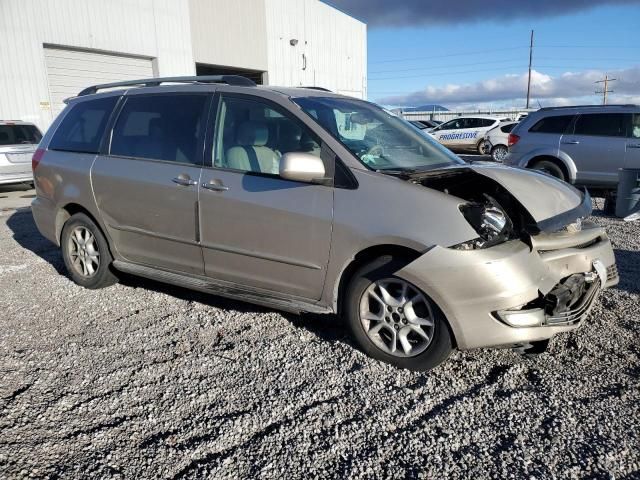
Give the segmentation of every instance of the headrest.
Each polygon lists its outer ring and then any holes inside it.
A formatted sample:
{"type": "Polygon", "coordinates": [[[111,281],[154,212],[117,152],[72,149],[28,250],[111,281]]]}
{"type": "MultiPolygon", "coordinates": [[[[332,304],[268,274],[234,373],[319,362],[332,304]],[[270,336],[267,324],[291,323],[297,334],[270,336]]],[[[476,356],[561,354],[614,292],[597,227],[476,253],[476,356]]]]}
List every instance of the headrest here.
{"type": "Polygon", "coordinates": [[[249,121],[240,125],[236,138],[239,145],[244,146],[263,146],[267,144],[268,138],[268,127],[263,123],[259,122],[249,121]]]}
{"type": "Polygon", "coordinates": [[[163,130],[163,126],[162,119],[160,118],[152,118],[149,122],[149,135],[152,136],[157,136],[161,135],[163,130]]]}

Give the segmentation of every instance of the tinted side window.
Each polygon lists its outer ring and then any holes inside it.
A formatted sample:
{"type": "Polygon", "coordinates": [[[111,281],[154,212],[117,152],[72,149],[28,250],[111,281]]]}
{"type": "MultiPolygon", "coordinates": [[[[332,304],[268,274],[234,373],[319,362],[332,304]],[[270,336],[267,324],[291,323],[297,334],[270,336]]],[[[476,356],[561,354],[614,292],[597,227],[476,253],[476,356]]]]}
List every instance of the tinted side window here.
{"type": "Polygon", "coordinates": [[[514,122],[513,124],[509,124],[501,127],[500,128],[503,133],[509,133],[512,131],[516,124],[514,122]]]}
{"type": "Polygon", "coordinates": [[[200,164],[201,151],[206,123],[206,114],[209,99],[208,95],[145,95],[128,97],[119,115],[113,131],[110,151],[112,155],[163,160],[183,163],[200,164]]]}
{"type": "Polygon", "coordinates": [[[581,114],[575,124],[574,134],[579,135],[607,136],[612,137],[622,137],[626,136],[626,130],[627,120],[630,120],[630,115],[626,114],[601,114],[581,114]]]}
{"type": "Polygon", "coordinates": [[[550,133],[561,134],[565,132],[571,121],[573,117],[572,115],[565,115],[561,116],[551,116],[544,118],[537,122],[534,126],[529,129],[529,132],[544,133],[550,133]]]}
{"type": "Polygon", "coordinates": [[[487,119],[480,119],[482,128],[483,127],[489,127],[496,123],[495,120],[487,119]]]}
{"type": "Polygon", "coordinates": [[[101,142],[108,119],[119,97],[109,97],[101,99],[86,101],[75,104],[67,114],[53,136],[49,146],[49,149],[76,152],[97,153],[101,142]]]}
{"type": "Polygon", "coordinates": [[[463,126],[464,120],[462,119],[456,119],[445,123],[441,125],[441,130],[449,130],[465,128],[463,126]]]}

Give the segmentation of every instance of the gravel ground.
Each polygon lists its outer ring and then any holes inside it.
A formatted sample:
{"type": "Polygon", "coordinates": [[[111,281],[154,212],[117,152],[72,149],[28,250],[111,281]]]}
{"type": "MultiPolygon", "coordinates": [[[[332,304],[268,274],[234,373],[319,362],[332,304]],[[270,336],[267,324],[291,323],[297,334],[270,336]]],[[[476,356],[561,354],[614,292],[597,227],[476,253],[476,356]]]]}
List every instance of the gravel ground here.
{"type": "Polygon", "coordinates": [[[402,371],[368,358],[354,348],[337,318],[290,315],[133,278],[106,290],[88,291],[73,284],[64,274],[60,252],[38,235],[29,210],[0,212],[0,478],[40,477],[179,478],[364,478],[640,478],[639,402],[640,348],[640,226],[598,216],[594,220],[608,228],[614,242],[622,280],[618,288],[604,292],[586,324],[577,332],[556,337],[546,353],[532,360],[505,349],[458,352],[436,371],[426,374],[402,371]]]}

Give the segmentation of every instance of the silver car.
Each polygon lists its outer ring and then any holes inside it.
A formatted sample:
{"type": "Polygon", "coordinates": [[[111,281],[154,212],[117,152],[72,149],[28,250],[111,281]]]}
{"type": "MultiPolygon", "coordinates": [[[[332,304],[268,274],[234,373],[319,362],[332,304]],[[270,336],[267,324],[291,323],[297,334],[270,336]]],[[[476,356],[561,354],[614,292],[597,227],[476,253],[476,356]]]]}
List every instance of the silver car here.
{"type": "Polygon", "coordinates": [[[30,123],[18,121],[6,121],[0,120],[0,184],[9,184],[25,182],[29,183],[33,181],[31,164],[31,160],[36,148],[42,137],[42,135],[36,126],[30,123]]]}
{"type": "Polygon", "coordinates": [[[40,232],[60,247],[70,278],[85,288],[101,288],[115,283],[120,271],[293,312],[336,313],[344,318],[360,348],[369,355],[406,369],[427,370],[444,361],[453,349],[505,346],[540,352],[553,335],[577,329],[585,320],[600,291],[619,282],[611,244],[604,229],[582,219],[591,213],[591,198],[569,185],[543,174],[495,165],[468,165],[401,119],[371,103],[314,89],[258,87],[242,77],[220,76],[144,80],[89,87],[72,100],[51,126],[33,159],[37,194],[32,211],[40,232]]]}
{"type": "Polygon", "coordinates": [[[597,190],[614,190],[617,185],[619,168],[640,168],[640,106],[630,105],[608,105],[606,106],[592,106],[545,108],[530,114],[513,129],[509,138],[509,152],[503,163],[510,165],[540,170],[573,184],[597,190]]]}

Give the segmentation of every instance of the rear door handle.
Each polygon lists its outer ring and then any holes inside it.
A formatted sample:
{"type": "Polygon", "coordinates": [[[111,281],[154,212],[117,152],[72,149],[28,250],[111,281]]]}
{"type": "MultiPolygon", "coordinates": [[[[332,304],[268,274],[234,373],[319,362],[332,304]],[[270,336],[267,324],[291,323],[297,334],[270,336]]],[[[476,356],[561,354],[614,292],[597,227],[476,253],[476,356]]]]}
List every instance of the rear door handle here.
{"type": "Polygon", "coordinates": [[[225,186],[220,180],[212,180],[208,183],[202,183],[201,186],[206,189],[214,191],[228,191],[229,187],[225,186]]]}
{"type": "Polygon", "coordinates": [[[627,147],[630,148],[635,148],[640,149],[640,144],[627,144],[627,147]]]}
{"type": "Polygon", "coordinates": [[[173,182],[179,185],[184,186],[188,186],[197,185],[198,182],[196,180],[192,180],[189,175],[184,174],[180,174],[179,176],[172,179],[173,182]]]}
{"type": "Polygon", "coordinates": [[[570,140],[561,142],[563,144],[573,145],[577,145],[581,143],[580,142],[576,140],[570,140]]]}

